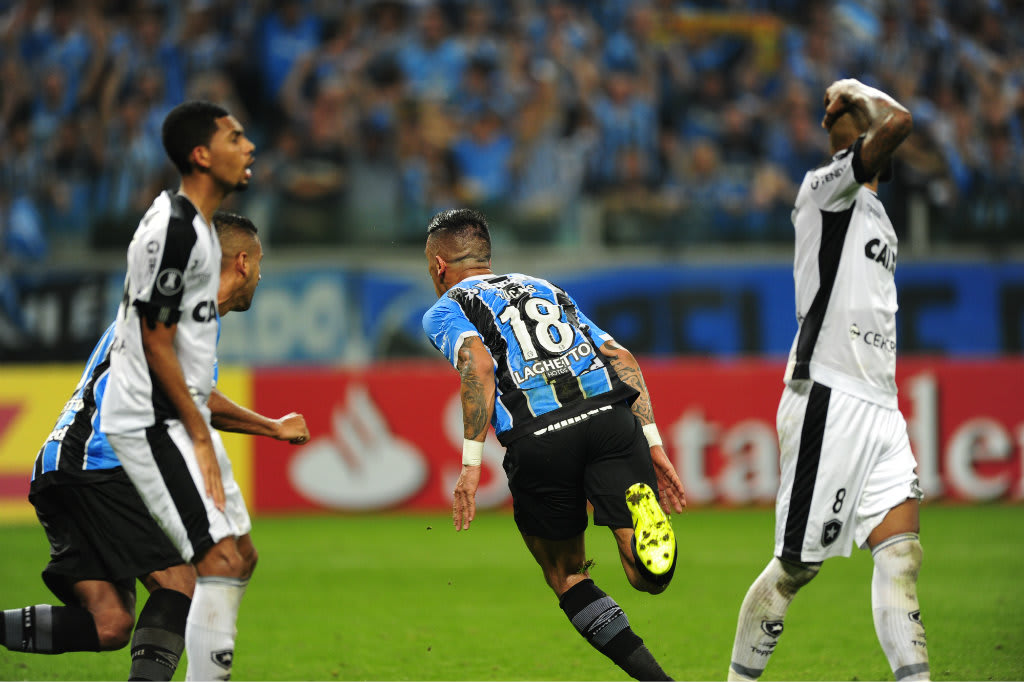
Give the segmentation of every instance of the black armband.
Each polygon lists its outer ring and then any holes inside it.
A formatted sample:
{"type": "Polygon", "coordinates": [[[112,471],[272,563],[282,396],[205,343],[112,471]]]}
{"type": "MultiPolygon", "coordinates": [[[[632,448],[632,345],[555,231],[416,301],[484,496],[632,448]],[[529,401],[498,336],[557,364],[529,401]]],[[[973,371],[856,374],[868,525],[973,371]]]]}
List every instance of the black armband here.
{"type": "Polygon", "coordinates": [[[867,172],[860,157],[860,149],[866,136],[860,135],[850,148],[853,156],[851,164],[855,180],[860,184],[868,182],[872,179],[867,172]]]}
{"type": "Polygon", "coordinates": [[[141,318],[145,320],[150,330],[155,329],[157,323],[163,323],[165,327],[170,327],[177,324],[181,316],[181,311],[175,308],[160,306],[147,301],[136,300],[132,304],[138,311],[141,318]]]}

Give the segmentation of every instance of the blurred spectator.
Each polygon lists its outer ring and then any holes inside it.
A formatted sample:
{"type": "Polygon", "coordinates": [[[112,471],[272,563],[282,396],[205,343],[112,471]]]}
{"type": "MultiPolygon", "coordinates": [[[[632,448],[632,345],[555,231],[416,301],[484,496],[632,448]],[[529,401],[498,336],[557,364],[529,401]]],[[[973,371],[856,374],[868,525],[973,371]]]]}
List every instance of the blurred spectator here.
{"type": "Polygon", "coordinates": [[[114,69],[107,87],[115,102],[128,89],[138,89],[143,78],[158,79],[161,83],[158,89],[160,101],[151,103],[165,112],[184,99],[186,82],[185,58],[177,44],[176,37],[165,32],[167,16],[156,7],[141,5],[130,16],[127,29],[111,39],[110,53],[114,63],[114,69]]]}
{"type": "Polygon", "coordinates": [[[6,276],[8,259],[14,262],[27,262],[40,260],[46,256],[48,248],[47,242],[42,230],[42,217],[34,202],[24,195],[11,196],[5,188],[0,188],[0,266],[0,305],[12,311],[16,310],[13,284],[6,276]]]}
{"type": "Polygon", "coordinates": [[[264,98],[269,101],[276,100],[288,75],[299,60],[319,47],[321,23],[317,16],[309,12],[302,0],[272,0],[272,10],[264,18],[258,29],[258,44],[264,98]]]}
{"type": "Polygon", "coordinates": [[[722,122],[719,113],[727,101],[727,85],[724,75],[716,71],[702,73],[698,80],[698,89],[683,108],[679,131],[684,140],[707,139],[717,140],[721,135],[722,122]]]}
{"type": "Polygon", "coordinates": [[[346,208],[342,218],[345,232],[355,241],[366,244],[386,244],[394,241],[399,235],[401,225],[400,196],[400,178],[394,171],[396,164],[394,144],[394,131],[388,127],[382,127],[365,120],[361,125],[349,167],[346,208]]]}
{"type": "Polygon", "coordinates": [[[596,27],[589,17],[565,0],[546,0],[540,4],[542,11],[528,11],[523,19],[527,36],[533,41],[534,50],[539,54],[547,56],[556,56],[544,50],[550,50],[555,45],[563,45],[572,52],[585,52],[597,39],[596,27]]]}
{"type": "Polygon", "coordinates": [[[975,3],[940,0],[838,0],[820,4],[789,0],[516,0],[362,0],[337,4],[318,0],[263,0],[259,2],[138,0],[17,0],[0,4],[0,172],[5,182],[7,214],[16,214],[23,234],[91,236],[96,246],[123,242],[139,219],[138,194],[173,180],[160,152],[159,125],[168,108],[190,96],[227,104],[257,142],[257,190],[236,199],[246,210],[285,221],[260,220],[278,244],[418,241],[421,225],[435,210],[470,201],[496,207],[511,233],[495,238],[573,241],[604,217],[607,237],[626,241],[634,226],[657,244],[720,239],[758,241],[788,237],[788,195],[807,169],[824,160],[820,94],[833,79],[850,76],[899,92],[914,112],[916,133],[900,150],[897,181],[883,188],[896,223],[914,202],[926,207],[934,238],[1024,240],[1014,220],[1024,149],[1024,17],[1019,0],[975,3]]]}
{"type": "Polygon", "coordinates": [[[146,130],[146,113],[145,104],[140,94],[130,91],[120,96],[116,106],[116,117],[108,123],[103,133],[103,171],[98,178],[98,188],[103,197],[100,204],[96,206],[97,221],[91,239],[96,246],[122,248],[131,240],[131,235],[155,194],[169,185],[167,173],[170,169],[160,142],[146,130]]]}
{"type": "Polygon", "coordinates": [[[512,222],[515,226],[517,238],[522,241],[569,241],[571,232],[569,226],[573,218],[570,213],[582,190],[588,157],[593,153],[597,135],[592,119],[586,118],[588,111],[578,106],[563,112],[559,98],[556,68],[549,60],[542,60],[535,65],[533,72],[534,87],[530,96],[515,116],[515,131],[516,141],[514,161],[517,188],[514,194],[512,222]]]}
{"type": "Polygon", "coordinates": [[[308,129],[291,126],[280,131],[259,175],[280,188],[276,209],[273,213],[273,230],[268,236],[274,244],[305,245],[339,243],[346,238],[346,227],[339,219],[343,196],[347,186],[349,157],[340,109],[344,103],[344,92],[340,86],[330,86],[322,90],[315,103],[308,122],[308,129]]]}
{"type": "Polygon", "coordinates": [[[405,0],[372,0],[365,6],[366,26],[360,42],[374,51],[372,56],[393,55],[398,51],[404,40],[409,11],[409,7],[405,0]]]}
{"type": "Polygon", "coordinates": [[[427,5],[420,13],[417,35],[398,49],[398,61],[411,92],[417,96],[443,100],[453,93],[461,80],[466,58],[463,46],[455,38],[449,36],[445,17],[437,5],[427,5]]]}
{"type": "Polygon", "coordinates": [[[13,114],[5,139],[2,140],[3,152],[0,156],[0,177],[10,202],[25,202],[33,207],[39,199],[40,191],[46,181],[44,174],[44,161],[41,147],[33,143],[31,132],[31,109],[26,103],[13,114]]]}
{"type": "Polygon", "coordinates": [[[355,81],[355,76],[363,69],[368,55],[366,50],[355,42],[357,29],[356,15],[353,13],[324,22],[322,42],[318,50],[307,52],[297,59],[282,86],[280,98],[286,114],[290,119],[299,120],[305,118],[307,110],[316,94],[327,83],[355,81]]]}
{"type": "Polygon", "coordinates": [[[808,8],[807,28],[791,39],[786,65],[789,74],[803,85],[806,90],[813,93],[823,93],[830,84],[843,76],[845,69],[839,68],[843,60],[852,56],[847,54],[836,54],[838,41],[832,30],[832,25],[827,13],[827,5],[823,3],[811,3],[808,8]]]}
{"type": "Polygon", "coordinates": [[[708,140],[697,140],[692,144],[690,153],[678,175],[679,189],[683,204],[683,214],[679,224],[683,241],[691,242],[707,240],[726,241],[743,239],[745,222],[744,215],[748,205],[749,186],[743,179],[727,173],[722,164],[716,144],[708,140]]]}
{"type": "Polygon", "coordinates": [[[600,141],[592,162],[591,179],[595,186],[604,187],[621,181],[623,172],[622,163],[624,151],[637,156],[636,162],[644,176],[644,183],[655,182],[661,174],[657,154],[659,128],[655,109],[644,95],[637,91],[635,74],[627,70],[616,70],[607,74],[604,93],[593,103],[593,114],[598,128],[600,141]]]}
{"type": "Polygon", "coordinates": [[[101,173],[101,161],[85,140],[80,122],[87,119],[69,118],[63,120],[48,147],[45,157],[45,168],[47,199],[44,203],[46,219],[51,226],[58,227],[62,246],[72,244],[78,248],[88,245],[88,233],[93,216],[94,180],[101,173]]]}
{"type": "Polygon", "coordinates": [[[512,171],[513,138],[503,130],[503,121],[498,111],[488,107],[472,118],[468,127],[468,134],[459,137],[451,147],[458,176],[459,196],[464,201],[477,206],[492,204],[510,195],[513,188],[512,171]]]}
{"type": "Polygon", "coordinates": [[[986,163],[981,166],[975,191],[970,198],[968,219],[961,228],[959,236],[971,239],[978,239],[991,244],[1001,244],[1021,234],[1021,217],[1024,213],[1024,195],[1021,191],[1024,186],[1024,174],[1019,163],[1014,161],[1013,144],[1008,124],[997,124],[984,129],[984,139],[986,163]]]}
{"type": "Polygon", "coordinates": [[[181,44],[187,72],[193,74],[215,71],[222,68],[233,59],[236,46],[233,41],[233,31],[222,31],[219,19],[218,8],[214,6],[213,0],[191,0],[186,4],[181,39],[181,44]]]}
{"type": "Polygon", "coordinates": [[[790,83],[785,95],[777,107],[774,118],[766,138],[766,159],[778,166],[786,175],[789,180],[799,185],[808,169],[821,165],[826,159],[827,154],[823,151],[822,142],[824,134],[820,126],[820,118],[813,113],[809,96],[801,83],[795,81],[790,83]]]}
{"type": "Polygon", "coordinates": [[[459,39],[464,53],[469,60],[479,60],[492,64],[496,64],[500,58],[501,48],[499,41],[492,32],[492,15],[490,6],[485,2],[479,0],[469,4],[464,13],[464,24],[459,39]]]}
{"type": "Polygon", "coordinates": [[[14,15],[8,29],[18,45],[22,57],[29,66],[34,66],[35,76],[40,77],[43,72],[57,69],[62,73],[65,81],[62,100],[57,107],[63,112],[69,112],[75,103],[88,74],[90,65],[99,55],[86,30],[76,3],[72,0],[54,0],[46,6],[35,2],[16,3],[10,10],[14,15]]]}
{"type": "Polygon", "coordinates": [[[496,65],[487,58],[474,57],[467,64],[460,84],[449,100],[449,105],[456,120],[462,122],[478,116],[486,108],[491,108],[506,116],[513,112],[514,101],[499,89],[493,75],[496,65]]]}
{"type": "Polygon", "coordinates": [[[399,174],[400,233],[396,238],[403,243],[420,244],[423,226],[439,210],[453,207],[459,203],[456,197],[457,172],[453,156],[447,145],[447,132],[439,122],[441,118],[438,107],[407,99],[397,110],[397,162],[399,174]]]}
{"type": "Polygon", "coordinates": [[[751,181],[745,232],[748,238],[769,242],[774,241],[788,243],[792,240],[793,230],[790,216],[799,186],[790,181],[779,168],[769,163],[757,165],[751,181]]]}

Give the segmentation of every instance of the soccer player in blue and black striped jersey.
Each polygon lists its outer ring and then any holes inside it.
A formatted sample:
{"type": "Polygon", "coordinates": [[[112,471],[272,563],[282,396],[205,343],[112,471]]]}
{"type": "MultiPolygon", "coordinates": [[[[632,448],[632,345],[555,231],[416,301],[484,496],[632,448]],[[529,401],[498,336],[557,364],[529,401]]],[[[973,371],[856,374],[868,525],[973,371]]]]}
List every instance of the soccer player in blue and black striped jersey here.
{"type": "Polygon", "coordinates": [[[475,495],[481,476],[481,452],[489,423],[506,449],[504,467],[512,494],[516,524],[568,618],[586,640],[637,680],[670,679],[631,627],[622,609],[591,580],[584,542],[588,501],[594,506],[594,523],[612,529],[627,578],[635,588],[656,595],[667,588],[675,567],[675,539],[666,511],[682,511],[685,501],[682,485],[662,446],[653,417],[650,398],[635,358],[585,316],[568,293],[544,279],[518,274],[492,273],[490,239],[486,217],[472,209],[457,209],[439,213],[430,221],[425,253],[438,300],[423,317],[424,329],[433,344],[460,373],[464,431],[463,468],[454,492],[453,520],[456,530],[468,529],[475,515],[475,495]]]}
{"type": "MultiPolygon", "coordinates": [[[[0,643],[12,651],[51,654],[73,651],[114,650],[126,645],[131,634],[131,680],[171,680],[183,649],[186,619],[195,585],[195,571],[154,520],[101,430],[100,410],[107,388],[110,349],[115,337],[113,323],[93,349],[79,382],[35,459],[29,497],[51,543],[51,559],[42,574],[45,584],[66,606],[34,605],[2,612],[0,643]],[[136,578],[151,592],[133,633],[136,578]]],[[[260,276],[259,261],[263,252],[253,223],[242,216],[220,212],[212,218],[222,248],[218,314],[248,309],[260,276]]],[[[300,444],[309,438],[304,418],[295,412],[273,420],[241,407],[214,388],[209,401],[213,425],[219,429],[267,436],[300,444]]],[[[255,551],[246,558],[255,564],[255,551]]]]}

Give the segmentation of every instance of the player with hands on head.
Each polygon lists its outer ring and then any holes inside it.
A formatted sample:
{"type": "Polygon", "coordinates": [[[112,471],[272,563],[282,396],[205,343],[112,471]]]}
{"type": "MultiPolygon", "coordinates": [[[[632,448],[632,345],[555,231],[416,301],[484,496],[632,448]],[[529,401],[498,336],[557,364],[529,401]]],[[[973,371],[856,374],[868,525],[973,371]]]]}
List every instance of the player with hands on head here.
{"type": "MultiPolygon", "coordinates": [[[[51,560],[43,573],[44,582],[66,606],[35,605],[4,611],[0,642],[12,651],[52,654],[74,651],[102,651],[123,648],[131,636],[131,680],[171,680],[183,650],[186,618],[195,586],[195,571],[160,529],[120,465],[104,435],[98,431],[99,409],[105,395],[110,348],[115,328],[112,323],[91,354],[80,381],[36,458],[29,497],[51,543],[51,560]],[[151,592],[133,633],[136,577],[151,592]]],[[[258,265],[262,252],[255,226],[241,216],[219,212],[213,216],[223,252],[218,299],[219,315],[248,309],[259,277],[258,265]]],[[[212,422],[216,428],[300,443],[309,439],[303,416],[293,413],[273,420],[238,405],[214,388],[210,400],[212,422]]]]}
{"type": "Polygon", "coordinates": [[[165,150],[182,177],[178,192],[161,192],[143,217],[128,249],[125,284],[110,355],[109,391],[101,409],[102,429],[133,484],[184,560],[194,563],[198,576],[185,635],[189,679],[229,679],[233,660],[237,616],[256,552],[250,537],[251,522],[220,437],[211,428],[208,400],[213,387],[219,324],[216,301],[222,252],[212,227],[212,215],[226,196],[249,185],[254,148],[239,122],[224,109],[208,102],[190,101],[177,106],[166,115],[161,132],[165,150]]]}
{"type": "Polygon", "coordinates": [[[832,83],[825,92],[822,126],[829,132],[831,162],[804,175],[794,209],[796,311],[799,328],[791,350],[777,417],[781,472],[776,508],[775,555],[749,589],[740,609],[728,680],[756,679],[762,674],[784,628],[785,614],[796,593],[816,576],[824,559],[851,554],[851,542],[872,552],[871,600],[876,633],[896,680],[929,679],[928,653],[917,595],[917,578],[922,560],[919,514],[920,491],[905,421],[898,408],[895,376],[897,295],[894,278],[898,237],[876,193],[878,182],[891,176],[891,157],[912,129],[912,114],[889,95],[849,78],[832,83]]]}
{"type": "Polygon", "coordinates": [[[429,223],[425,254],[438,301],[424,314],[423,327],[432,343],[459,371],[464,434],[463,467],[454,491],[453,522],[456,530],[468,530],[476,515],[475,495],[480,483],[483,445],[489,424],[506,451],[503,465],[512,495],[516,525],[568,618],[584,639],[637,680],[669,679],[615,601],[596,586],[590,576],[584,542],[588,501],[594,505],[594,523],[612,529],[626,576],[634,588],[654,595],[666,590],[675,568],[676,548],[668,512],[684,510],[684,488],[664,450],[654,420],[650,397],[635,358],[589,319],[566,291],[543,279],[521,274],[496,275],[491,269],[491,246],[487,218],[472,209],[439,212],[429,223]]]}

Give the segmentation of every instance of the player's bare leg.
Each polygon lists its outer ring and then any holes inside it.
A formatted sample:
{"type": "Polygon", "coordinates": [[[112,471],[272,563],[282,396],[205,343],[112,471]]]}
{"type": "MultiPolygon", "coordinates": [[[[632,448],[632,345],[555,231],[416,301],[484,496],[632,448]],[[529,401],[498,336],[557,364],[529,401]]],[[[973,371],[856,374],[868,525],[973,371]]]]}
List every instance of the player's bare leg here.
{"type": "Polygon", "coordinates": [[[133,623],[134,595],[123,594],[109,581],[77,581],[72,588],[79,604],[70,606],[54,606],[42,604],[4,611],[0,631],[0,642],[11,651],[47,654],[55,654],[73,651],[95,651],[119,649],[127,644],[133,623]]]}
{"type": "Polygon", "coordinates": [[[632,677],[639,680],[666,680],[670,679],[651,654],[640,637],[634,633],[625,614],[615,601],[596,586],[590,578],[584,543],[584,536],[582,532],[577,536],[564,540],[549,540],[535,536],[523,536],[527,546],[542,569],[545,580],[559,598],[559,605],[577,630],[592,646],[609,658],[632,677]]]}
{"type": "Polygon", "coordinates": [[[872,582],[872,609],[877,636],[897,680],[928,680],[930,674],[926,640],[917,595],[917,580],[923,554],[919,538],[919,502],[915,499],[909,499],[892,509],[868,537],[867,543],[871,550],[874,563],[872,582]]]}
{"type": "Polygon", "coordinates": [[[74,592],[81,605],[88,610],[94,619],[100,650],[116,650],[124,647],[129,641],[134,621],[135,595],[133,591],[120,590],[112,582],[93,580],[75,582],[74,592]]]}
{"type": "Polygon", "coordinates": [[[251,535],[248,533],[238,538],[237,548],[245,565],[243,579],[247,580],[251,578],[258,560],[258,553],[251,539],[251,535]]]}
{"type": "Polygon", "coordinates": [[[240,552],[237,537],[227,537],[208,549],[196,563],[198,575],[196,589],[188,615],[185,639],[189,662],[186,678],[190,680],[225,680],[230,678],[235,643],[237,615],[251,569],[250,564],[240,552]]]}
{"type": "Polygon", "coordinates": [[[659,583],[651,579],[650,574],[645,575],[638,566],[636,560],[633,549],[634,530],[630,528],[612,529],[619,549],[619,555],[622,566],[628,580],[635,589],[650,594],[659,594],[665,591],[670,583],[666,582],[659,583]]]}
{"type": "Polygon", "coordinates": [[[150,596],[140,614],[131,642],[131,666],[128,680],[171,680],[176,670],[185,646],[185,634],[187,618],[196,583],[196,571],[192,565],[183,563],[143,576],[140,580],[149,592],[150,596]]]}

